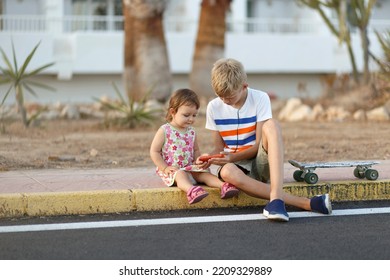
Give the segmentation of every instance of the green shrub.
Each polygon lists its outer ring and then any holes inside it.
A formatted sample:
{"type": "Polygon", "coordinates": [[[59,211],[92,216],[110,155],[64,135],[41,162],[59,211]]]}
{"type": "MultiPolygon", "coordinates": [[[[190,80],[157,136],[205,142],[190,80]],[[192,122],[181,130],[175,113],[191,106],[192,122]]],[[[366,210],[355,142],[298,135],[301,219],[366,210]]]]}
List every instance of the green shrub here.
{"type": "Polygon", "coordinates": [[[133,128],[144,125],[151,125],[159,116],[159,114],[163,111],[159,109],[152,109],[148,108],[147,103],[151,91],[150,91],[144,95],[141,101],[137,102],[130,98],[129,98],[128,102],[123,96],[114,82],[113,85],[114,89],[120,101],[107,101],[95,99],[102,105],[104,109],[118,113],[114,116],[106,116],[105,122],[107,126],[111,124],[133,128]]]}

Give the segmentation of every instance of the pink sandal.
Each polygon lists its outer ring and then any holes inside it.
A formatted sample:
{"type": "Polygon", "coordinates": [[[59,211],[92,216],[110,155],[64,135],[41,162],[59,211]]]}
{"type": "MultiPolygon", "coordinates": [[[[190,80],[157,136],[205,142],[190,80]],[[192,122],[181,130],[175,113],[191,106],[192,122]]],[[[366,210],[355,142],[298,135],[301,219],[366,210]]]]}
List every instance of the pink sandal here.
{"type": "Polygon", "coordinates": [[[224,199],[231,198],[239,195],[239,190],[233,185],[227,182],[226,182],[222,185],[221,190],[221,198],[224,199]]]}
{"type": "Polygon", "coordinates": [[[208,192],[205,191],[202,187],[198,186],[194,186],[190,188],[187,193],[187,197],[189,204],[197,203],[207,196],[208,196],[208,192]]]}

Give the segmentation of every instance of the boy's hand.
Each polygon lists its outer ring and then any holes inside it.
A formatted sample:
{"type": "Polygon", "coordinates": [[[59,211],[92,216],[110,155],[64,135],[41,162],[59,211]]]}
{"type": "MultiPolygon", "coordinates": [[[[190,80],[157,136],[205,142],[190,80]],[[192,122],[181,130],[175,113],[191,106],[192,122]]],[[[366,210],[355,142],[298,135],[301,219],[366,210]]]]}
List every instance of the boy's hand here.
{"type": "Polygon", "coordinates": [[[222,157],[218,157],[212,158],[208,161],[210,164],[221,165],[223,165],[227,163],[231,162],[231,154],[226,152],[221,152],[222,157]]]}
{"type": "Polygon", "coordinates": [[[203,167],[201,168],[207,168],[211,166],[212,164],[219,165],[223,165],[230,162],[230,154],[225,152],[221,152],[220,154],[216,154],[212,155],[204,154],[196,160],[202,162],[199,164],[203,167]],[[203,160],[208,160],[206,161],[201,161],[203,160]]]}
{"type": "Polygon", "coordinates": [[[197,159],[202,162],[206,162],[213,158],[222,158],[225,156],[222,154],[218,154],[210,155],[206,154],[201,156],[197,159]]]}

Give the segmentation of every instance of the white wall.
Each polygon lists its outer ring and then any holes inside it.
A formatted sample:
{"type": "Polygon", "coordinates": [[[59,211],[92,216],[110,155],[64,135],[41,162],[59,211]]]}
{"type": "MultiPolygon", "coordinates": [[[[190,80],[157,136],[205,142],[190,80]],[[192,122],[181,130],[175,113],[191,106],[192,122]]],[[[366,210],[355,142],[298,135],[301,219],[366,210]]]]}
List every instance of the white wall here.
{"type": "MultiPolygon", "coordinates": [[[[225,56],[233,57],[242,61],[248,72],[255,73],[320,73],[343,72],[351,71],[349,59],[345,47],[340,46],[335,38],[329,35],[297,34],[290,35],[268,34],[259,33],[255,34],[227,33],[225,56]]],[[[56,62],[56,65],[51,68],[48,73],[56,74],[69,71],[73,74],[111,74],[122,73],[123,67],[123,34],[119,32],[115,33],[75,33],[58,35],[42,34],[8,34],[4,32],[0,34],[0,45],[10,57],[12,53],[11,39],[14,43],[18,60],[20,64],[36,44],[41,40],[41,44],[30,64],[30,70],[48,62],[56,62]]],[[[171,69],[173,73],[189,73],[191,66],[196,34],[183,33],[168,33],[166,37],[171,69]]],[[[358,66],[362,70],[362,54],[359,35],[355,34],[352,39],[358,66]]],[[[374,34],[370,35],[370,47],[374,54],[381,56],[382,52],[374,34]]]]}
{"type": "MultiPolygon", "coordinates": [[[[0,34],[0,45],[10,57],[12,55],[11,40],[14,40],[19,66],[39,40],[41,44],[29,66],[28,71],[47,63],[55,61],[55,65],[44,73],[48,74],[38,79],[59,89],[56,95],[43,93],[40,101],[57,99],[61,101],[89,102],[92,96],[107,95],[112,89],[110,81],[114,80],[120,85],[123,68],[123,32],[112,32],[36,33],[9,32],[2,30],[0,34]]],[[[337,40],[328,32],[312,33],[227,33],[225,56],[241,60],[251,78],[250,85],[257,88],[274,92],[281,97],[287,97],[299,94],[296,87],[300,83],[304,83],[310,94],[316,96],[321,90],[320,76],[325,73],[343,73],[351,71],[350,63],[346,49],[338,44],[337,40]]],[[[170,65],[175,87],[188,87],[188,74],[191,68],[197,29],[184,33],[167,32],[166,36],[170,65]]],[[[21,1],[3,0],[6,14],[30,13],[57,14],[59,10],[69,8],[69,0],[62,7],[51,0],[25,0],[21,1]]],[[[199,14],[200,0],[174,0],[176,6],[172,7],[166,15],[182,12],[181,17],[190,20],[196,20],[199,14]]],[[[298,16],[298,12],[305,14],[305,18],[310,15],[308,10],[292,9],[292,1],[282,0],[274,0],[271,7],[268,1],[262,1],[258,12],[263,16],[272,14],[272,7],[286,14],[291,10],[294,16],[298,16]]],[[[245,2],[236,0],[233,4],[231,18],[238,20],[245,18],[246,9],[245,2]]],[[[359,34],[354,34],[352,39],[359,70],[363,67],[359,34]]],[[[370,47],[374,54],[381,56],[382,51],[375,36],[370,34],[370,47]]],[[[383,8],[389,10],[390,1],[380,1],[383,8]]],[[[0,85],[0,99],[7,88],[0,85]]],[[[312,18],[316,23],[319,16],[312,12],[312,18]]],[[[383,11],[377,10],[378,16],[383,16],[383,11]]]]}
{"type": "MultiPolygon", "coordinates": [[[[37,93],[37,97],[25,92],[25,98],[26,102],[45,104],[66,103],[93,103],[95,98],[106,96],[114,99],[118,99],[112,85],[112,81],[120,88],[122,88],[122,78],[121,74],[113,75],[78,75],[74,75],[71,80],[58,80],[54,75],[42,75],[34,78],[34,81],[49,85],[57,90],[53,92],[35,87],[37,93]]],[[[274,94],[283,99],[294,96],[317,97],[322,93],[320,74],[248,74],[248,82],[250,87],[262,90],[274,94]],[[303,85],[306,91],[299,90],[298,85],[303,85]]],[[[174,89],[189,87],[188,75],[184,74],[174,74],[173,79],[174,89]]],[[[12,92],[5,104],[11,104],[15,103],[14,93],[12,92]]],[[[4,85],[0,87],[0,92],[3,94],[7,89],[4,85]]]]}

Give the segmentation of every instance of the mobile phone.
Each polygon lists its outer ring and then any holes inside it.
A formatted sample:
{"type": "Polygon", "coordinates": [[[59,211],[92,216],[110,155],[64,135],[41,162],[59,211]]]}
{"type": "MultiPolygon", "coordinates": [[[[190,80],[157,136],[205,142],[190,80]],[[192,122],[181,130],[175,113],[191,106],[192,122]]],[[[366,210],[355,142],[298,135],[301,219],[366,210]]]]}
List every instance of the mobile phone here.
{"type": "Polygon", "coordinates": [[[225,156],[222,154],[216,154],[212,155],[207,155],[199,157],[199,160],[204,162],[207,161],[212,158],[222,158],[225,156]]]}

